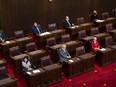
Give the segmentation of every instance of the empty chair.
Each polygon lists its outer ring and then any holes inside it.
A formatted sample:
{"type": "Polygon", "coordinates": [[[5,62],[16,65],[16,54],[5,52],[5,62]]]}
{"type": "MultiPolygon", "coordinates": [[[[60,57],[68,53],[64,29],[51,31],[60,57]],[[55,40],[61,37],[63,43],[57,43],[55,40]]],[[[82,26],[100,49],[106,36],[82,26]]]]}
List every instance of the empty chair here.
{"type": "Polygon", "coordinates": [[[84,18],[85,17],[79,17],[81,18],[77,18],[77,23],[80,24],[84,24],[85,23],[84,18]]]}
{"type": "Polygon", "coordinates": [[[20,51],[19,47],[18,46],[14,46],[16,47],[9,48],[10,54],[10,56],[12,60],[13,69],[15,73],[20,73],[22,70],[22,66],[21,61],[26,55],[27,54],[22,54],[20,51]]]}
{"type": "Polygon", "coordinates": [[[47,46],[51,46],[56,45],[56,42],[55,37],[53,37],[48,39],[47,40],[47,46]]]}
{"type": "Polygon", "coordinates": [[[82,30],[78,32],[78,35],[79,39],[85,38],[87,35],[86,36],[86,31],[84,30],[82,30]]]}
{"type": "Polygon", "coordinates": [[[91,28],[91,34],[92,36],[98,34],[99,34],[99,30],[98,27],[93,27],[95,28],[91,28]]]}
{"type": "Polygon", "coordinates": [[[62,69],[61,71],[61,65],[56,63],[52,63],[51,60],[50,56],[45,56],[41,58],[41,64],[42,68],[46,70],[46,79],[47,77],[46,82],[48,85],[51,84],[61,81],[61,73],[62,69]]]}
{"type": "Polygon", "coordinates": [[[62,41],[63,43],[71,41],[70,36],[69,34],[64,34],[66,35],[62,35],[62,41]]]}
{"type": "Polygon", "coordinates": [[[48,24],[48,27],[49,31],[53,31],[57,29],[57,27],[56,23],[51,23],[53,24],[48,24]]]}
{"type": "Polygon", "coordinates": [[[114,42],[113,41],[112,36],[108,36],[110,37],[106,37],[105,40],[105,44],[106,46],[111,48],[114,49],[113,56],[112,54],[113,58],[112,56],[113,61],[115,61],[116,63],[116,43],[114,42]]]}
{"type": "Polygon", "coordinates": [[[19,38],[23,38],[24,37],[24,33],[23,30],[18,30],[20,31],[15,31],[14,33],[16,38],[18,39],[19,38]]]}
{"type": "Polygon", "coordinates": [[[40,58],[44,56],[45,52],[44,50],[38,50],[34,42],[26,44],[26,50],[28,55],[30,55],[30,60],[32,63],[33,64],[37,66],[38,65],[40,65],[40,58]]]}
{"type": "Polygon", "coordinates": [[[108,23],[110,24],[106,24],[106,32],[107,32],[113,37],[113,41],[116,41],[116,29],[114,29],[112,23],[108,23]]]}
{"type": "Polygon", "coordinates": [[[104,12],[103,14],[102,12],[102,19],[104,20],[108,18],[109,18],[109,13],[108,12],[104,12]]]}
{"type": "Polygon", "coordinates": [[[94,55],[90,53],[86,53],[85,50],[84,46],[79,46],[81,47],[77,47],[76,50],[76,56],[81,59],[82,59],[82,71],[83,73],[91,70],[95,68],[94,67],[95,55],[94,55]]]}

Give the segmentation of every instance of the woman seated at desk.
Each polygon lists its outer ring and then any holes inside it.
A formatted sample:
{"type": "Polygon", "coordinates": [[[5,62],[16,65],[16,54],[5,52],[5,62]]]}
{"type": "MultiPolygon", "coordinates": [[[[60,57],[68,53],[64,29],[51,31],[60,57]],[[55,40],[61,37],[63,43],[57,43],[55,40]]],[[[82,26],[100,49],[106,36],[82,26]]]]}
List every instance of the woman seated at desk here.
{"type": "Polygon", "coordinates": [[[92,52],[95,53],[99,50],[100,50],[99,42],[98,42],[96,37],[94,37],[92,43],[91,41],[92,52]]]}
{"type": "Polygon", "coordinates": [[[22,62],[22,66],[24,70],[24,71],[28,71],[33,70],[33,69],[28,56],[25,56],[22,62]]]}

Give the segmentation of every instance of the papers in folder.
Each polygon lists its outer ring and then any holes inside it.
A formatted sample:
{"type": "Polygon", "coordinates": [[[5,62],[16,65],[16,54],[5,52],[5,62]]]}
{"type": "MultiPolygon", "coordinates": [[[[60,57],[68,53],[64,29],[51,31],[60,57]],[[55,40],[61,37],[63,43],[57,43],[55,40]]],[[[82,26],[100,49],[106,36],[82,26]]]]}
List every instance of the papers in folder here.
{"type": "Polygon", "coordinates": [[[37,73],[41,71],[39,70],[33,70],[33,73],[37,73]]]}
{"type": "Polygon", "coordinates": [[[42,36],[50,34],[50,32],[43,32],[45,33],[41,33],[40,36],[42,36]]]}
{"type": "Polygon", "coordinates": [[[97,19],[97,20],[94,21],[98,22],[104,22],[106,20],[102,20],[97,19]]]}
{"type": "Polygon", "coordinates": [[[6,43],[10,43],[10,41],[6,41],[6,43]]]}
{"type": "Polygon", "coordinates": [[[69,60],[71,62],[75,62],[73,60],[69,60]]]}
{"type": "Polygon", "coordinates": [[[79,26],[77,25],[75,26],[70,27],[73,29],[79,26]]]}
{"type": "Polygon", "coordinates": [[[105,48],[101,48],[100,51],[105,51],[106,49],[105,48]]]}

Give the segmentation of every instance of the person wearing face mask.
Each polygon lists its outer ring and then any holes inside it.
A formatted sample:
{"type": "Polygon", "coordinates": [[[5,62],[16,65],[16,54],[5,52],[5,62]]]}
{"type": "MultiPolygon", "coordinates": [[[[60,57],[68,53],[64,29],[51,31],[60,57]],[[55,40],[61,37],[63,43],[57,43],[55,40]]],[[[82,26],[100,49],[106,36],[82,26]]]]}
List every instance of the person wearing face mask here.
{"type": "Polygon", "coordinates": [[[58,51],[58,53],[61,64],[62,63],[69,58],[71,58],[71,57],[67,49],[66,50],[66,45],[64,44],[63,43],[61,47],[58,51]]]}
{"type": "Polygon", "coordinates": [[[66,16],[64,21],[63,22],[63,28],[66,29],[69,27],[71,27],[75,25],[70,21],[69,16],[66,16]]]}
{"type": "Polygon", "coordinates": [[[95,53],[100,50],[100,47],[99,42],[98,42],[96,37],[94,37],[92,43],[91,41],[92,52],[95,53]]]}
{"type": "Polygon", "coordinates": [[[34,26],[32,28],[33,33],[35,34],[39,34],[43,33],[43,32],[40,25],[37,24],[37,22],[34,22],[34,26]]]}
{"type": "Polygon", "coordinates": [[[96,19],[98,19],[98,15],[96,10],[93,10],[92,14],[91,14],[90,18],[92,22],[95,22],[96,19]]]}
{"type": "Polygon", "coordinates": [[[25,71],[28,71],[33,70],[33,69],[28,56],[25,56],[22,62],[22,66],[25,71]]]}

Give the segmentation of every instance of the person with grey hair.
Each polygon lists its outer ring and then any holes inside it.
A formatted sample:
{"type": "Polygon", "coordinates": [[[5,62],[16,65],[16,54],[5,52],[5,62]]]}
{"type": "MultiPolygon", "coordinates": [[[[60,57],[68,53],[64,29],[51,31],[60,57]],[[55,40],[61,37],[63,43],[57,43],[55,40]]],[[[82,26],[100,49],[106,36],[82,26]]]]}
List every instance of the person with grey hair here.
{"type": "Polygon", "coordinates": [[[94,37],[92,43],[91,41],[92,52],[95,53],[99,50],[100,50],[100,47],[99,42],[98,42],[96,37],[94,37]]]}
{"type": "Polygon", "coordinates": [[[71,57],[67,49],[66,50],[66,45],[64,44],[62,44],[62,46],[58,51],[59,58],[61,63],[62,63],[69,58],[71,58],[71,57]]]}

